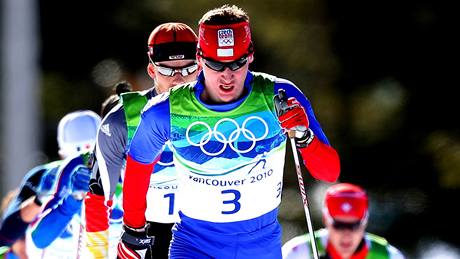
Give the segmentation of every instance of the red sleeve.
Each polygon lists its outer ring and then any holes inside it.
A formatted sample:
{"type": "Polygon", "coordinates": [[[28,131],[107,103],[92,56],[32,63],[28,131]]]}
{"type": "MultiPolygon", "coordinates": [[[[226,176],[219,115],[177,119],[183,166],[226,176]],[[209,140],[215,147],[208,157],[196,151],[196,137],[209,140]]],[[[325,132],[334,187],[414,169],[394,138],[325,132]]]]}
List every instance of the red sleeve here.
{"type": "Polygon", "coordinates": [[[88,192],[85,198],[85,208],[86,228],[87,232],[98,232],[107,230],[109,227],[109,213],[111,206],[112,202],[113,201],[109,200],[106,206],[105,202],[105,198],[103,195],[99,195],[88,192]]]}
{"type": "Polygon", "coordinates": [[[303,148],[298,148],[301,154],[305,165],[313,177],[319,180],[330,182],[334,182],[338,179],[340,172],[340,162],[339,157],[335,149],[328,145],[323,143],[315,137],[311,143],[307,147],[303,148]]]}
{"type": "Polygon", "coordinates": [[[145,217],[146,203],[146,195],[148,190],[150,179],[155,163],[158,161],[159,157],[151,164],[145,164],[138,162],[128,155],[127,160],[125,175],[123,182],[123,205],[124,215],[123,220],[126,225],[135,228],[139,228],[144,226],[146,221],[145,217]]]}

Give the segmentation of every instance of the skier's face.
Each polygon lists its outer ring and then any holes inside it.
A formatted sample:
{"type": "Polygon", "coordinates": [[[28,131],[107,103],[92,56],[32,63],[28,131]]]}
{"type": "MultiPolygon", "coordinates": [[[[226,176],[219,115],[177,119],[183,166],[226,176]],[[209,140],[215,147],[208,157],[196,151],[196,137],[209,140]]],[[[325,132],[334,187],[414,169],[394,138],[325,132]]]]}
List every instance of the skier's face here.
{"type": "Polygon", "coordinates": [[[205,81],[204,84],[205,88],[201,96],[203,101],[213,103],[226,103],[234,101],[243,95],[244,87],[244,81],[245,81],[249,65],[253,60],[253,55],[249,55],[235,61],[226,63],[220,63],[215,61],[207,60],[201,57],[198,57],[199,64],[203,69],[205,81]]]}
{"type": "Polygon", "coordinates": [[[336,217],[333,224],[332,222],[326,223],[326,227],[329,233],[329,241],[333,246],[338,253],[345,259],[350,258],[356,250],[358,246],[363,238],[365,232],[366,224],[361,224],[358,218],[354,217],[336,217]]]}
{"type": "Polygon", "coordinates": [[[168,61],[158,62],[154,63],[155,79],[155,86],[158,93],[162,93],[168,91],[168,89],[177,85],[182,84],[196,80],[197,75],[199,71],[199,68],[195,61],[196,60],[176,60],[172,61],[168,61]]]}

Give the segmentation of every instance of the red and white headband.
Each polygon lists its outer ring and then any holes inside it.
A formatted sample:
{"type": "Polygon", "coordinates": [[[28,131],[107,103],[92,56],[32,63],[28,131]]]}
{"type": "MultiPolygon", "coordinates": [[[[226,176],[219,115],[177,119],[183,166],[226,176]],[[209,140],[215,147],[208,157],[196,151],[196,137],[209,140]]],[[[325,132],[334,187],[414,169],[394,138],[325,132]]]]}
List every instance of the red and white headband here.
{"type": "Polygon", "coordinates": [[[199,29],[199,39],[198,43],[199,53],[201,56],[215,60],[224,62],[237,60],[246,54],[252,52],[251,32],[250,29],[249,22],[245,21],[239,23],[223,25],[214,25],[200,24],[199,29]]]}

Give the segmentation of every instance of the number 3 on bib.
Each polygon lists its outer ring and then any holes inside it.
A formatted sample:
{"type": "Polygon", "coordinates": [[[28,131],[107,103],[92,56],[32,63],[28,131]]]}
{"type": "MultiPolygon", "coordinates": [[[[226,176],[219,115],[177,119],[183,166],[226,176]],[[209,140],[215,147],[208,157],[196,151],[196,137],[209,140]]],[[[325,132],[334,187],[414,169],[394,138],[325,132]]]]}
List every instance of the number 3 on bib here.
{"type": "Polygon", "coordinates": [[[233,210],[221,211],[222,214],[232,214],[236,213],[241,209],[241,205],[239,201],[240,197],[241,199],[241,193],[237,190],[231,189],[229,190],[223,190],[221,193],[225,195],[228,194],[233,194],[233,199],[223,201],[223,204],[233,204],[234,207],[233,210]]]}

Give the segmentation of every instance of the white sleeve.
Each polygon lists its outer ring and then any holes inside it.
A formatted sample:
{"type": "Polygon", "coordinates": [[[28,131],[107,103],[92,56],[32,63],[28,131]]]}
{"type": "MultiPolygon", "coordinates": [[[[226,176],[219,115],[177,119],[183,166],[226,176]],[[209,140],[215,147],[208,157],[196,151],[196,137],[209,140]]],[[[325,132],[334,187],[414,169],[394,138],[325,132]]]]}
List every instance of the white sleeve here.
{"type": "Polygon", "coordinates": [[[111,199],[115,192],[121,174],[124,170],[127,136],[127,127],[123,107],[118,103],[102,121],[97,135],[96,148],[96,160],[102,184],[102,186],[106,200],[111,199]]]}

